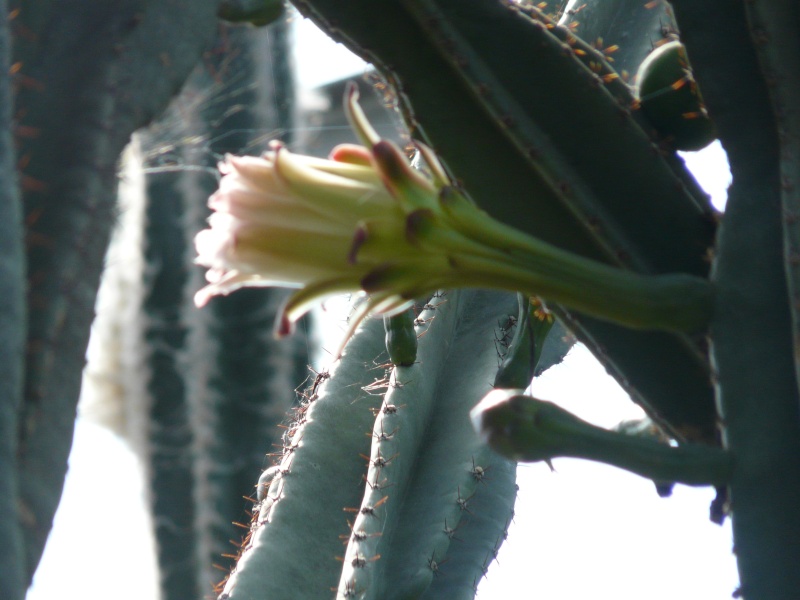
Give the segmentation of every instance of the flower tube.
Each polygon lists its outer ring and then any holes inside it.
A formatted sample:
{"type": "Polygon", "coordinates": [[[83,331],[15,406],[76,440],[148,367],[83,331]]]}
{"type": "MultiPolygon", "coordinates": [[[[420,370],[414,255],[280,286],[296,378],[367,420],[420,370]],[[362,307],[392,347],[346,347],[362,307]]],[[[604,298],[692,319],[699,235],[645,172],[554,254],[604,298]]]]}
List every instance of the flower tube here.
{"type": "Polygon", "coordinates": [[[370,294],[351,327],[369,312],[398,312],[415,298],[447,287],[478,287],[519,291],[634,328],[691,331],[705,328],[711,309],[711,286],[706,280],[683,274],[648,276],[629,272],[563,251],[489,217],[453,185],[433,152],[422,144],[417,144],[431,175],[413,169],[398,146],[378,136],[358,106],[356,85],[349,86],[346,97],[348,118],[363,146],[348,144],[335,148],[327,160],[293,154],[277,141],[260,157],[227,156],[219,168],[223,176],[208,205],[214,210],[207,229],[196,235],[197,263],[208,267],[208,283],[194,298],[199,307],[215,295],[226,294],[244,286],[281,286],[299,289],[289,298],[278,321],[277,334],[289,334],[293,322],[325,295],[360,291],[370,294]]]}

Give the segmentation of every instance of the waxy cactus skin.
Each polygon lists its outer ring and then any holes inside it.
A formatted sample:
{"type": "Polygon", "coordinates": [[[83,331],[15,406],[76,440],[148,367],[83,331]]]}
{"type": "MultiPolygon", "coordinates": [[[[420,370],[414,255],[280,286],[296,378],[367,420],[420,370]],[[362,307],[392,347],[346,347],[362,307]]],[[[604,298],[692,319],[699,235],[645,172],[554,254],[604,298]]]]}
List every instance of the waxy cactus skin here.
{"type": "MultiPolygon", "coordinates": [[[[432,298],[405,298],[421,305],[388,342],[382,322],[367,319],[330,372],[322,370],[304,390],[294,343],[247,346],[253,364],[268,356],[269,393],[238,376],[236,327],[249,328],[235,307],[249,306],[266,323],[253,289],[231,297],[231,308],[165,313],[158,291],[147,309],[168,319],[149,323],[162,375],[174,372],[182,347],[193,365],[186,390],[155,377],[152,389],[194,403],[181,419],[203,443],[186,485],[155,484],[155,496],[174,498],[199,544],[160,547],[164,566],[192,563],[184,575],[173,569],[174,589],[197,590],[196,573],[210,573],[214,544],[233,507],[254,506],[237,518],[245,542],[225,553],[238,561],[219,598],[390,597],[470,598],[505,535],[514,499],[514,463],[493,453],[472,430],[467,413],[496,384],[502,389],[523,389],[533,374],[562,358],[575,334],[679,448],[719,458],[730,472],[702,479],[718,486],[717,518],[729,499],[741,585],[735,595],[753,600],[791,600],[800,588],[800,395],[798,391],[800,120],[800,7],[795,0],[582,0],[564,13],[565,4],[492,0],[293,0],[332,36],[377,65],[414,138],[426,142],[442,160],[452,184],[495,219],[568,252],[642,275],[690,276],[708,283],[711,315],[690,332],[636,331],[545,300],[553,325],[529,315],[530,342],[513,292],[441,291],[432,298]],[[710,125],[729,157],[733,179],[725,214],[717,214],[674,150],[698,147],[712,136],[710,125]],[[665,85],[635,79],[648,54],[677,38],[691,58],[691,79],[667,77],[667,88],[703,104],[682,108],[664,124],[653,107],[665,85]],[[205,413],[206,375],[257,411],[299,388],[303,403],[280,441],[247,412],[231,411],[223,399],[205,413]],[[180,338],[183,314],[211,326],[223,352],[180,338]],[[236,465],[251,465],[243,493],[225,491],[236,465]],[[191,492],[204,472],[222,475],[198,495],[191,492]]],[[[263,25],[280,6],[274,2],[126,0],[122,2],[10,0],[0,35],[6,113],[3,125],[2,320],[3,372],[0,403],[0,597],[21,600],[38,564],[61,493],[95,296],[115,212],[118,156],[132,134],[160,114],[197,64],[220,66],[233,58],[227,45],[214,43],[220,17],[263,25]]],[[[152,217],[193,220],[177,201],[153,206],[152,217]]],[[[191,253],[178,253],[178,272],[190,272],[191,253]]],[[[203,205],[210,190],[196,185],[190,199],[203,205]]],[[[292,111],[289,95],[274,110],[280,120],[292,111]]],[[[161,242],[178,242],[165,233],[175,222],[161,221],[161,242]]],[[[296,127],[287,121],[250,129],[296,127]]],[[[285,64],[270,72],[279,79],[289,71],[285,64]]],[[[678,478],[679,473],[658,471],[653,477],[678,478]]],[[[245,113],[262,104],[241,100],[245,113]]],[[[168,283],[188,286],[180,275],[168,283]]]]}

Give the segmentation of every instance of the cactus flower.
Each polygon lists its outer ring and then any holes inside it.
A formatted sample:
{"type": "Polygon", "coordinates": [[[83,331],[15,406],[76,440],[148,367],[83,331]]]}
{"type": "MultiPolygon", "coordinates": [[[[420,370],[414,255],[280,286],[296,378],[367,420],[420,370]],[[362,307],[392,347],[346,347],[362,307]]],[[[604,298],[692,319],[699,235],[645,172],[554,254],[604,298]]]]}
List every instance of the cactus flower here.
{"type": "Polygon", "coordinates": [[[428,167],[428,174],[412,169],[403,152],[390,141],[380,139],[358,106],[356,85],[349,86],[347,96],[348,117],[363,145],[342,145],[333,150],[328,160],[294,154],[277,141],[260,157],[227,156],[220,168],[223,178],[208,203],[214,211],[209,220],[210,227],[196,235],[197,263],[208,267],[208,285],[196,294],[196,305],[203,306],[213,295],[229,293],[243,286],[282,286],[298,288],[288,301],[278,322],[277,334],[289,334],[292,323],[321,298],[330,294],[363,291],[369,295],[352,327],[369,312],[396,312],[411,300],[444,287],[467,287],[518,290],[634,327],[665,329],[697,329],[705,325],[710,301],[707,281],[683,275],[653,277],[630,273],[562,251],[490,218],[453,185],[432,151],[421,144],[417,146],[428,167]]]}

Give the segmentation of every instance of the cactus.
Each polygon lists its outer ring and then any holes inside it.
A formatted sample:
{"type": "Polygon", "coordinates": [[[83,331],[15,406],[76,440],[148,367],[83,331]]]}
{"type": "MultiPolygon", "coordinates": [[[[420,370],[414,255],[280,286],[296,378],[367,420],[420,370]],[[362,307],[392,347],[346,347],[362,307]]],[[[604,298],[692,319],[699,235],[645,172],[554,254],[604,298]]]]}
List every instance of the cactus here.
{"type": "Polygon", "coordinates": [[[797,307],[790,290],[794,289],[792,242],[797,226],[792,225],[793,171],[798,166],[790,133],[794,114],[785,103],[796,86],[797,72],[790,69],[797,62],[796,40],[785,36],[785,27],[797,20],[797,7],[787,2],[777,2],[774,10],[759,2],[757,7],[727,6],[712,1],[701,8],[685,1],[672,3],[710,114],[725,148],[734,177],[716,251],[713,279],[718,290],[717,311],[711,327],[711,349],[718,379],[718,401],[725,420],[724,437],[737,462],[729,488],[734,509],[733,527],[741,585],[740,594],[746,598],[788,598],[799,577],[795,567],[800,549],[782,541],[800,531],[800,524],[788,507],[800,503],[798,413],[795,337],[793,333],[797,307]],[[764,319],[742,321],[745,315],[764,315],[764,319]],[[713,28],[700,22],[713,15],[713,28]],[[736,340],[747,339],[746,349],[737,345],[736,340]],[[786,72],[774,59],[786,60],[786,72]],[[728,59],[737,65],[734,75],[728,59]],[[764,476],[767,468],[774,476],[764,476]]]}
{"type": "MultiPolygon", "coordinates": [[[[776,537],[781,529],[774,521],[798,503],[798,403],[790,337],[794,300],[787,304],[786,281],[793,282],[793,224],[792,95],[796,73],[778,64],[796,56],[788,22],[796,26],[795,6],[785,1],[773,10],[758,1],[751,7],[675,1],[675,15],[721,141],[729,153],[735,181],[717,250],[713,280],[719,287],[711,333],[713,376],[704,342],[639,336],[586,320],[557,306],[551,307],[597,355],[659,423],[680,439],[714,443],[716,423],[711,401],[712,384],[724,414],[723,437],[736,462],[730,485],[744,597],[790,597],[797,585],[796,552],[776,537]],[[769,478],[771,503],[764,500],[766,464],[779,464],[782,475],[769,478]],[[749,319],[746,338],[740,323],[755,314],[770,314],[769,325],[749,319]],[[682,390],[671,388],[668,370],[681,379],[682,390]],[[769,420],[779,432],[765,445],[769,420]],[[733,341],[748,339],[747,353],[733,341]],[[756,161],[751,154],[755,147],[765,150],[756,161]],[[769,397],[769,403],[753,405],[756,397],[769,397]],[[778,157],[783,148],[783,186],[778,157]],[[746,244],[746,238],[759,244],[758,252],[746,244]],[[787,238],[784,261],[779,240],[787,238]],[[771,266],[757,275],[755,264],[771,266]],[[652,361],[663,350],[659,367],[652,361]]],[[[543,238],[558,231],[562,245],[586,252],[579,229],[565,230],[568,215],[554,215],[555,207],[569,205],[593,238],[634,269],[673,269],[707,276],[714,216],[673,158],[663,158],[676,183],[653,187],[657,160],[634,170],[647,176],[647,202],[622,200],[635,186],[622,148],[603,150],[601,145],[612,138],[616,144],[636,130],[653,135],[635,114],[635,105],[619,104],[616,116],[598,117],[605,99],[603,77],[594,82],[598,92],[570,90],[567,75],[584,63],[542,17],[523,26],[520,14],[531,16],[536,9],[499,2],[430,0],[383,3],[380,14],[357,2],[336,8],[324,0],[298,1],[301,8],[337,38],[377,64],[399,91],[399,102],[412,126],[433,145],[473,197],[495,216],[543,238]],[[559,182],[559,147],[571,165],[582,164],[581,179],[568,177],[571,187],[552,191],[535,186],[536,174],[515,180],[525,160],[559,182]],[[692,249],[693,259],[658,250],[641,236],[663,236],[676,236],[665,245],[692,249]],[[391,22],[402,38],[420,40],[413,52],[402,52],[386,33],[391,22]],[[569,118],[547,117],[547,97],[540,103],[527,87],[541,89],[569,118]],[[552,146],[537,156],[537,127],[550,127],[552,146]],[[667,207],[687,220],[667,223],[648,211],[667,207]],[[611,135],[598,133],[599,120],[618,127],[629,118],[636,122],[611,135]],[[492,147],[493,163],[503,169],[479,169],[484,147],[492,147]],[[598,194],[597,201],[572,190],[580,181],[598,194]],[[542,57],[548,44],[554,49],[547,59],[511,61],[507,57],[542,57]],[[516,157],[502,154],[508,140],[517,148],[516,157]],[[531,225],[524,216],[526,209],[537,215],[539,222],[531,225]],[[666,198],[658,201],[653,194],[659,186],[666,198]],[[488,34],[503,23],[503,35],[488,34]],[[559,63],[559,76],[546,74],[559,63]],[[520,200],[524,189],[534,201],[520,200]]],[[[617,10],[621,3],[588,3],[594,11],[617,10]]],[[[670,154],[661,147],[650,152],[652,158],[670,154]]],[[[644,3],[627,2],[633,10],[644,3]]],[[[793,517],[791,531],[799,531],[793,517]]]]}
{"type": "MultiPolygon", "coordinates": [[[[800,411],[797,106],[800,8],[794,1],[586,0],[565,11],[565,3],[500,0],[292,0],[330,34],[378,67],[430,170],[415,174],[395,149],[354,122],[365,147],[339,147],[330,161],[291,159],[327,183],[306,193],[327,197],[325,218],[312,219],[314,241],[338,252],[311,266],[295,257],[310,248],[308,232],[271,248],[290,283],[303,285],[280,311],[279,334],[324,291],[365,289],[373,294],[351,318],[355,333],[332,368],[316,377],[282,442],[276,466],[243,475],[256,499],[248,536],[220,598],[470,597],[502,541],[514,500],[514,463],[483,445],[467,414],[486,393],[503,401],[484,403],[475,413],[488,443],[513,458],[548,460],[558,452],[611,461],[655,480],[716,485],[716,515],[729,493],[742,598],[791,599],[800,587],[800,411]],[[597,429],[520,392],[534,375],[566,353],[565,327],[586,344],[666,435],[670,445],[597,429]],[[677,277],[694,282],[705,300],[687,302],[696,318],[689,327],[654,327],[664,315],[626,320],[599,306],[606,278],[622,271],[637,302],[645,282],[677,277]],[[705,109],[729,158],[734,181],[725,215],[717,214],[674,150],[701,144],[674,128],[709,124],[692,118],[705,109]],[[579,264],[596,275],[581,297],[554,294],[547,272],[526,254],[533,246],[554,248],[551,265],[579,264]],[[652,108],[665,88],[689,94],[692,106],[667,123],[652,108]],[[405,312],[425,291],[464,284],[509,290],[437,292],[418,313],[405,312]],[[679,48],[679,74],[653,83],[652,65],[679,48]],[[483,270],[464,270],[463,249],[481,254],[483,270]],[[398,224],[384,217],[396,208],[387,198],[413,207],[398,224]],[[381,254],[379,236],[388,233],[397,254],[381,254]],[[357,222],[333,219],[347,201],[357,222]],[[487,268],[516,261],[513,278],[487,268]],[[365,316],[370,309],[389,314],[386,325],[365,316]],[[430,253],[432,230],[444,241],[430,253]],[[374,191],[386,205],[369,205],[374,191]]],[[[6,376],[0,421],[0,500],[11,515],[1,527],[0,592],[12,600],[20,600],[38,562],[63,483],[89,321],[112,219],[117,155],[132,132],[160,113],[213,39],[217,17],[259,24],[275,16],[279,2],[93,2],[11,1],[8,15],[13,44],[5,75],[13,93],[13,119],[0,143],[8,172],[12,132],[18,183],[6,177],[4,261],[6,376]],[[17,191],[23,207],[27,255],[21,255],[17,191]],[[23,309],[21,273],[28,277],[23,309]]],[[[265,281],[262,273],[220,263],[226,242],[200,253],[214,280],[199,297],[210,304],[201,314],[175,310],[199,283],[186,267],[186,231],[206,215],[183,200],[210,193],[207,172],[181,176],[180,194],[150,205],[152,237],[174,252],[175,277],[151,271],[150,334],[171,349],[151,353],[154,393],[174,389],[176,423],[190,425],[187,440],[203,459],[182,472],[195,497],[173,516],[191,523],[190,545],[161,549],[174,565],[187,558],[194,566],[176,577],[174,595],[197,595],[208,570],[213,515],[228,513],[234,493],[200,483],[221,464],[258,462],[254,438],[268,454],[274,434],[203,396],[241,366],[202,349],[210,336],[216,349],[230,348],[237,326],[262,331],[268,292],[253,289],[211,301],[210,295],[265,281]],[[231,450],[232,434],[248,425],[247,446],[231,450]],[[180,378],[180,353],[189,358],[189,384],[180,378]],[[247,306],[255,321],[238,318],[247,306]]],[[[270,350],[257,335],[251,352],[293,362],[294,349],[270,350]]],[[[235,57],[224,47],[205,61],[218,67],[235,57]]],[[[169,498],[169,477],[156,477],[155,497],[169,498]]],[[[246,170],[256,163],[231,158],[223,168],[246,170]]],[[[177,189],[151,172],[151,188],[177,189]]],[[[289,394],[296,383],[289,374],[280,386],[289,394]]],[[[283,120],[292,109],[284,104],[275,113],[283,120]]],[[[288,152],[278,143],[270,160],[288,152]]]]}
{"type": "Polygon", "coordinates": [[[17,469],[26,476],[19,480],[19,520],[25,541],[25,582],[30,582],[42,552],[63,487],[88,334],[105,251],[114,218],[117,158],[132,133],[160,112],[180,86],[213,34],[216,2],[194,3],[190,12],[181,3],[131,2],[110,5],[84,1],[56,2],[10,2],[9,22],[14,38],[12,63],[14,131],[19,182],[26,218],[28,305],[25,387],[19,415],[17,469]]]}
{"type": "MultiPolygon", "coordinates": [[[[140,135],[146,183],[146,203],[144,293],[140,318],[134,325],[144,356],[139,358],[147,392],[131,399],[131,411],[147,411],[142,457],[146,462],[164,600],[203,597],[231,566],[236,548],[230,545],[244,534],[238,526],[247,520],[245,506],[268,453],[281,445],[278,423],[296,399],[294,389],[307,374],[306,340],[297,335],[288,346],[271,340],[273,321],[285,294],[274,290],[252,289],[238,295],[214,300],[207,311],[197,312],[189,304],[202,275],[191,263],[191,238],[209,215],[205,202],[217,184],[214,169],[216,160],[227,152],[248,146],[256,129],[292,130],[290,107],[293,82],[280,64],[288,54],[283,22],[268,30],[220,25],[214,45],[205,54],[169,112],[140,135]],[[261,76],[260,70],[274,67],[270,77],[261,76]],[[175,142],[187,139],[205,142],[182,145],[175,142]],[[181,168],[186,162],[195,168],[181,168]]],[[[250,151],[261,150],[256,141],[250,151]]]]}
{"type": "MultiPolygon", "coordinates": [[[[18,600],[24,598],[27,576],[22,527],[15,517],[20,486],[20,472],[17,468],[19,410],[23,386],[26,309],[25,300],[25,279],[22,208],[16,177],[11,122],[11,86],[8,78],[0,78],[0,168],[2,184],[0,188],[0,257],[0,280],[2,287],[0,310],[0,352],[3,367],[0,376],[0,509],[6,517],[0,523],[0,597],[18,600]]],[[[4,20],[0,28],[0,71],[7,74],[11,67],[11,40],[8,21],[4,20]]],[[[0,13],[5,15],[8,11],[7,2],[1,2],[0,13]]]]}
{"type": "MultiPolygon", "coordinates": [[[[466,415],[482,389],[488,389],[498,366],[497,338],[512,337],[510,319],[518,316],[515,296],[488,292],[457,292],[432,299],[416,321],[419,344],[414,365],[393,367],[386,359],[382,328],[372,320],[356,333],[329,378],[309,394],[309,402],[290,431],[277,475],[272,475],[268,491],[253,518],[250,537],[221,598],[283,597],[290,588],[294,598],[316,598],[338,585],[338,597],[464,597],[470,595],[494,555],[510,519],[515,492],[513,464],[492,454],[478,439],[466,415]],[[296,534],[300,523],[314,521],[314,540],[296,534]],[[311,578],[302,575],[311,567],[319,576],[311,578]],[[331,554],[341,556],[341,563],[330,560],[331,554]]],[[[549,360],[538,365],[543,369],[559,360],[571,345],[563,344],[556,330],[549,360]]],[[[534,368],[529,362],[529,371],[516,382],[529,380],[534,368]]]]}

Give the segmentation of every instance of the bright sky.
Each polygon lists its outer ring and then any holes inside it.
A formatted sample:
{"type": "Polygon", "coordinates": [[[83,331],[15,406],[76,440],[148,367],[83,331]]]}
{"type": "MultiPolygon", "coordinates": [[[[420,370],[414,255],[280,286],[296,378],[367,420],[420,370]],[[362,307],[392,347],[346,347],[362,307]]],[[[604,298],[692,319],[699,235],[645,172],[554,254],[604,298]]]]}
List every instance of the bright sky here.
{"type": "MultiPolygon", "coordinates": [[[[478,600],[613,598],[617,600],[721,600],[730,598],[738,580],[733,559],[730,523],[720,528],[707,520],[708,506],[714,494],[709,490],[677,486],[671,499],[659,499],[651,482],[612,468],[583,461],[556,459],[554,474],[543,464],[519,466],[517,513],[508,539],[479,589],[478,600]]],[[[48,547],[27,600],[52,600],[80,590],[81,600],[156,600],[155,568],[140,467],[123,442],[101,427],[79,419],[65,492],[48,547]]],[[[535,395],[556,402],[589,421],[606,427],[642,414],[584,347],[576,347],[565,362],[534,382],[535,395]]],[[[304,86],[314,86],[365,71],[365,63],[330,41],[306,21],[299,21],[297,33],[299,79],[304,86]]],[[[688,158],[692,169],[719,204],[723,203],[729,179],[723,153],[718,145],[688,158]]]]}

